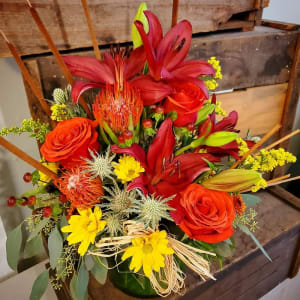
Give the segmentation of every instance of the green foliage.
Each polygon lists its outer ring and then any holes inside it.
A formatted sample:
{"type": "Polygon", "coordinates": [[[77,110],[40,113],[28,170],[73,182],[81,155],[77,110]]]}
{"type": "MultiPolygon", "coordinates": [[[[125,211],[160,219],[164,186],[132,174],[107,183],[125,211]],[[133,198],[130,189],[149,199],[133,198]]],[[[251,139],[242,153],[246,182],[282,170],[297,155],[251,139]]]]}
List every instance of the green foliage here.
{"type": "Polygon", "coordinates": [[[241,194],[242,197],[247,207],[251,207],[254,206],[260,202],[261,200],[260,198],[251,194],[241,194]]]}
{"type": "Polygon", "coordinates": [[[246,226],[249,228],[251,232],[256,232],[254,231],[258,228],[258,224],[256,220],[257,212],[252,208],[250,208],[245,211],[243,215],[239,216],[240,215],[236,215],[235,219],[232,226],[237,227],[241,225],[246,226]]]}
{"type": "Polygon", "coordinates": [[[57,228],[56,225],[55,227],[50,234],[48,240],[49,255],[50,259],[50,264],[52,269],[55,269],[58,263],[58,259],[61,257],[63,246],[63,240],[60,233],[57,228]]]}
{"type": "Polygon", "coordinates": [[[238,224],[240,225],[238,225],[241,230],[245,233],[250,236],[257,246],[262,252],[269,261],[272,262],[272,260],[261,244],[259,242],[254,235],[249,229],[246,225],[238,224]]]}
{"type": "Polygon", "coordinates": [[[47,123],[42,123],[38,118],[37,122],[32,119],[24,119],[22,122],[21,127],[18,127],[14,126],[9,128],[7,127],[2,128],[0,132],[0,136],[5,136],[11,133],[17,135],[19,135],[26,132],[30,134],[29,136],[35,138],[41,143],[43,143],[45,139],[46,134],[50,132],[50,125],[47,123]]]}
{"type": "Polygon", "coordinates": [[[215,107],[215,105],[213,104],[209,104],[209,103],[205,105],[198,111],[197,118],[195,125],[199,125],[200,124],[208,118],[208,115],[212,113],[215,107]]]}
{"type": "MultiPolygon", "coordinates": [[[[68,222],[65,215],[62,215],[62,216],[59,223],[60,231],[61,231],[61,228],[68,225],[68,222]]],[[[65,232],[61,232],[65,241],[66,239],[68,235],[69,234],[65,232]]]]}
{"type": "Polygon", "coordinates": [[[30,234],[27,240],[27,242],[34,238],[37,234],[38,235],[41,231],[46,225],[49,221],[49,218],[45,218],[43,219],[35,226],[33,230],[30,234]]]}
{"type": "Polygon", "coordinates": [[[32,173],[32,177],[31,181],[33,185],[37,184],[40,179],[40,174],[38,170],[36,170],[32,173]]]}
{"type": "Polygon", "coordinates": [[[29,241],[26,242],[24,252],[24,259],[29,258],[39,254],[43,251],[43,243],[42,238],[40,234],[39,234],[33,238],[29,241]]]}
{"type": "Polygon", "coordinates": [[[39,300],[45,292],[47,288],[49,281],[49,272],[50,271],[46,270],[40,274],[35,281],[32,287],[31,293],[30,296],[30,300],[39,300]]]}
{"type": "Polygon", "coordinates": [[[19,225],[10,232],[8,234],[6,244],[7,262],[10,267],[15,271],[17,271],[18,259],[19,261],[20,252],[22,241],[22,223],[19,225]]]}
{"type": "Polygon", "coordinates": [[[78,273],[77,286],[77,294],[80,300],[82,299],[82,300],[86,299],[88,290],[88,287],[89,275],[84,263],[82,262],[79,269],[78,273]]]}
{"type": "Polygon", "coordinates": [[[78,300],[79,298],[77,291],[77,282],[78,278],[76,273],[74,273],[71,280],[70,285],[70,289],[71,295],[74,300],[78,300]]]}
{"type": "Polygon", "coordinates": [[[91,271],[91,270],[94,266],[95,265],[95,261],[91,255],[85,255],[84,257],[84,261],[87,271],[91,271]]]}
{"type": "Polygon", "coordinates": [[[96,262],[96,263],[91,270],[91,272],[96,280],[101,284],[105,284],[107,278],[108,268],[108,264],[106,258],[99,257],[97,256],[93,256],[93,257],[96,262]]]}

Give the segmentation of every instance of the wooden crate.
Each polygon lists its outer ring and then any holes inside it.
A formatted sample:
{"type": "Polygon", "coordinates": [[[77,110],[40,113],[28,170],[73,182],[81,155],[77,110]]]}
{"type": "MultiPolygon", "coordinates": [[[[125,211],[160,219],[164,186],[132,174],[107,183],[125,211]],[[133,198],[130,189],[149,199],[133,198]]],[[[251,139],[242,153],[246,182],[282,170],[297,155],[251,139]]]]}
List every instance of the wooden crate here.
{"type": "MultiPolygon", "coordinates": [[[[189,55],[190,59],[207,59],[211,56],[216,56],[221,62],[224,77],[218,89],[232,91],[218,95],[218,100],[223,101],[223,107],[228,111],[234,109],[239,112],[239,121],[237,126],[244,134],[251,126],[253,135],[261,135],[267,132],[277,123],[283,123],[283,129],[279,135],[286,134],[291,128],[294,117],[297,100],[299,95],[300,71],[300,61],[299,41],[299,27],[289,24],[276,23],[269,21],[249,32],[220,32],[193,38],[192,45],[189,55]]],[[[295,258],[299,252],[300,220],[300,204],[299,199],[288,194],[280,188],[272,188],[271,193],[267,191],[259,192],[263,200],[258,209],[258,216],[261,229],[255,234],[273,259],[272,263],[268,262],[261,252],[248,237],[240,233],[236,233],[237,251],[234,257],[226,262],[224,269],[215,273],[218,280],[203,283],[191,273],[188,273],[187,284],[187,293],[181,299],[248,299],[256,299],[263,295],[291,274],[291,269],[297,270],[295,258]],[[291,202],[294,207],[282,201],[282,198],[291,202]]],[[[25,63],[42,88],[45,98],[51,99],[53,87],[65,87],[66,81],[52,56],[46,55],[25,58],[25,63]]],[[[90,287],[89,294],[92,299],[108,299],[133,300],[114,288],[109,281],[102,287],[90,275],[90,287]]],[[[36,117],[47,119],[41,109],[38,102],[27,87],[27,92],[32,115],[36,117]]],[[[94,55],[91,49],[83,51],[73,51],[79,55],[94,55]]],[[[70,299],[66,289],[59,297],[63,299],[70,299]]],[[[179,296],[173,295],[167,299],[178,300],[179,296]]]]}
{"type": "MultiPolygon", "coordinates": [[[[192,24],[194,33],[233,29],[251,30],[255,25],[260,23],[263,8],[268,6],[269,0],[233,0],[229,1],[219,0],[179,0],[179,20],[188,19],[192,24]]],[[[61,50],[81,48],[90,46],[90,38],[80,1],[68,0],[53,1],[49,0],[31,0],[34,6],[47,26],[51,36],[55,37],[56,46],[61,50]]],[[[141,0],[89,0],[88,3],[97,38],[101,45],[110,43],[127,42],[131,40],[131,24],[141,0]]],[[[0,0],[0,28],[5,31],[9,38],[17,47],[18,52],[22,55],[35,54],[49,52],[49,48],[37,29],[31,17],[25,0],[0,0]]],[[[147,2],[148,8],[156,14],[161,21],[165,32],[171,25],[172,0],[153,0],[147,2]]],[[[0,57],[11,56],[4,42],[0,38],[0,57]]]]}

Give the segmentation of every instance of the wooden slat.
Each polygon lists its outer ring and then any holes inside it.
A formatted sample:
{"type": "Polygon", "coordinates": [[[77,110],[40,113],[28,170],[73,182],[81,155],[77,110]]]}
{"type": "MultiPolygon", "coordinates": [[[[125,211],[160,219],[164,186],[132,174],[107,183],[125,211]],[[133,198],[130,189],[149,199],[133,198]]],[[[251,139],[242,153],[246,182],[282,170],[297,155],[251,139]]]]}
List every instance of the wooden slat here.
{"type": "Polygon", "coordinates": [[[280,123],[284,105],[284,102],[287,90],[287,84],[280,84],[278,85],[273,85],[251,88],[235,92],[217,95],[217,101],[222,101],[222,107],[228,112],[235,110],[238,112],[239,116],[238,122],[236,128],[241,129],[241,136],[245,136],[249,128],[251,129],[251,135],[260,135],[264,134],[273,128],[276,124],[280,123]]]}
{"type": "MultiPolygon", "coordinates": [[[[36,7],[42,19],[45,23],[51,36],[55,36],[57,45],[60,50],[68,49],[72,49],[90,46],[89,34],[80,2],[72,0],[32,0],[33,7],[36,7]]],[[[201,32],[217,31],[224,24],[230,20],[235,20],[234,15],[268,6],[268,1],[260,1],[255,9],[255,0],[233,0],[229,1],[219,0],[181,0],[179,6],[178,21],[185,19],[189,19],[193,26],[194,33],[201,32]]],[[[94,26],[97,39],[100,44],[104,44],[131,41],[131,23],[134,17],[140,2],[139,0],[129,0],[125,1],[121,0],[90,0],[88,3],[91,16],[94,26]]],[[[32,54],[41,53],[49,51],[47,45],[36,28],[27,9],[27,5],[25,0],[0,0],[0,27],[18,48],[19,53],[23,54],[32,54]]],[[[170,28],[172,9],[172,0],[154,0],[147,3],[149,9],[155,13],[161,21],[165,32],[170,28]]],[[[2,41],[0,41],[0,57],[11,56],[2,41]]]]}

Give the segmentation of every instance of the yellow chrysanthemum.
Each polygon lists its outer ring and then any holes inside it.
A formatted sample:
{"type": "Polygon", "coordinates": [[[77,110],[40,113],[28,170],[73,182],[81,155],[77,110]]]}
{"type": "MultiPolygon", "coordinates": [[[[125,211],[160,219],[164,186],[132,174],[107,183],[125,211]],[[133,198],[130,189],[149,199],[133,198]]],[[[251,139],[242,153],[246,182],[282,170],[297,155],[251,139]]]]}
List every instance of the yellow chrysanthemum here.
{"type": "Polygon", "coordinates": [[[70,224],[62,228],[62,232],[69,232],[71,233],[67,238],[69,245],[75,244],[77,243],[81,243],[78,249],[78,253],[82,256],[85,254],[90,244],[95,242],[96,235],[103,230],[106,225],[106,221],[101,221],[102,213],[101,209],[99,207],[95,207],[93,212],[91,208],[83,210],[78,209],[79,215],[72,215],[68,222],[70,224]]]}
{"type": "Polygon", "coordinates": [[[174,250],[168,246],[167,232],[164,230],[160,231],[157,231],[147,236],[135,238],[131,239],[132,245],[128,247],[122,257],[123,261],[132,256],[132,259],[129,268],[136,273],[143,267],[144,274],[148,277],[150,277],[153,270],[157,272],[165,266],[165,262],[164,255],[169,255],[174,253],[174,250]]]}
{"type": "Polygon", "coordinates": [[[114,172],[117,176],[118,179],[122,181],[123,184],[132,180],[140,176],[140,172],[141,173],[145,171],[144,169],[138,161],[134,159],[134,157],[125,155],[119,159],[119,163],[114,163],[114,172]]]}
{"type": "MultiPolygon", "coordinates": [[[[57,163],[47,162],[43,160],[41,160],[42,165],[43,165],[55,173],[59,172],[58,171],[58,165],[57,163]]],[[[52,178],[45,174],[40,171],[39,170],[39,174],[40,180],[42,185],[45,185],[50,182],[52,178]]]]}

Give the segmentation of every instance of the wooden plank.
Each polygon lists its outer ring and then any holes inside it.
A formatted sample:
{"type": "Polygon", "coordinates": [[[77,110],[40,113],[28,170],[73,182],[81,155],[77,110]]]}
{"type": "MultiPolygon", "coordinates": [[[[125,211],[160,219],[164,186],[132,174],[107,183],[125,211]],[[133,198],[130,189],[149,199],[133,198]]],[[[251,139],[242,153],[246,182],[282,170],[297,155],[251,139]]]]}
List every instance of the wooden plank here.
{"type": "Polygon", "coordinates": [[[263,19],[261,23],[262,25],[266,26],[283,30],[287,30],[289,31],[294,30],[298,30],[300,27],[300,25],[288,23],[279,21],[275,21],[271,20],[263,19]]]}
{"type": "MultiPolygon", "coordinates": [[[[249,87],[283,83],[289,80],[295,49],[297,36],[297,32],[286,32],[281,30],[265,27],[257,27],[255,31],[249,32],[224,33],[214,34],[207,36],[200,36],[193,38],[191,48],[187,59],[208,59],[212,56],[216,56],[221,62],[223,77],[219,82],[218,90],[247,88],[249,87]]],[[[55,62],[53,56],[44,56],[36,58],[38,65],[45,96],[47,99],[51,99],[52,92],[55,87],[65,87],[66,83],[65,79],[55,62]]],[[[94,56],[93,50],[70,53],[77,55],[83,55],[94,56]]]]}
{"type": "Polygon", "coordinates": [[[273,85],[251,88],[239,91],[217,95],[217,101],[221,101],[225,111],[229,112],[233,110],[237,111],[239,115],[238,122],[236,128],[241,129],[241,136],[245,136],[250,127],[252,136],[264,134],[273,128],[276,124],[280,123],[287,89],[287,84],[286,84],[273,85]]]}
{"type": "MultiPolygon", "coordinates": [[[[55,37],[56,43],[60,50],[73,49],[91,46],[87,25],[84,18],[83,10],[79,1],[69,0],[60,1],[54,0],[32,0],[33,7],[36,7],[42,19],[45,23],[52,37],[55,37]]],[[[181,0],[179,4],[178,21],[188,19],[193,24],[193,33],[215,31],[230,20],[234,20],[235,15],[262,8],[268,6],[268,1],[241,0],[233,0],[229,1],[219,0],[181,0]]],[[[105,44],[121,42],[126,42],[131,40],[131,23],[134,17],[140,2],[139,0],[129,0],[125,1],[121,0],[90,0],[88,3],[91,16],[94,26],[97,39],[100,44],[105,44]]],[[[17,47],[20,54],[24,55],[42,53],[49,51],[47,45],[38,31],[28,11],[26,1],[22,0],[0,0],[0,27],[17,47]]],[[[172,9],[172,0],[154,0],[147,3],[149,9],[155,13],[161,21],[165,32],[170,28],[172,9]]],[[[0,42],[0,57],[10,56],[2,40],[0,42]]]]}
{"type": "Polygon", "coordinates": [[[269,192],[286,201],[295,207],[295,208],[300,209],[300,198],[297,197],[283,188],[279,186],[271,186],[273,187],[269,187],[268,190],[269,192]]]}

